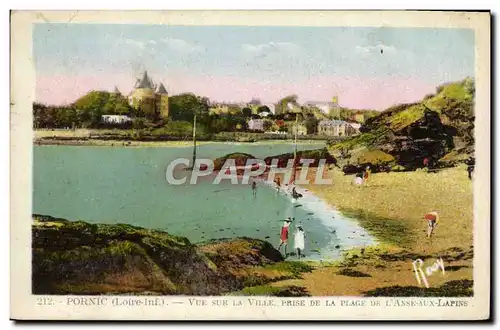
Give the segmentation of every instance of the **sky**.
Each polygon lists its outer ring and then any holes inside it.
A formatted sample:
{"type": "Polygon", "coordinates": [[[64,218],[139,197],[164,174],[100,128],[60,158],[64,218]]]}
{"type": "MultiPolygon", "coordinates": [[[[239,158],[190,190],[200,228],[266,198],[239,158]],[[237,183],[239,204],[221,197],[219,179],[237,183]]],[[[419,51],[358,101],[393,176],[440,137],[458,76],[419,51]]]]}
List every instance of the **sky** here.
{"type": "Polygon", "coordinates": [[[125,95],[131,91],[137,78],[145,69],[156,83],[163,82],[170,95],[191,92],[217,102],[247,102],[256,97],[264,103],[275,102],[289,94],[297,94],[299,103],[311,101],[329,102],[336,95],[341,106],[362,109],[382,110],[392,105],[420,100],[426,94],[433,93],[438,85],[474,76],[474,30],[459,29],[331,27],[207,26],[130,25],[122,24],[62,24],[43,23],[33,25],[33,51],[36,74],[36,101],[48,104],[68,104],[91,90],[113,90],[115,86],[125,95]]]}

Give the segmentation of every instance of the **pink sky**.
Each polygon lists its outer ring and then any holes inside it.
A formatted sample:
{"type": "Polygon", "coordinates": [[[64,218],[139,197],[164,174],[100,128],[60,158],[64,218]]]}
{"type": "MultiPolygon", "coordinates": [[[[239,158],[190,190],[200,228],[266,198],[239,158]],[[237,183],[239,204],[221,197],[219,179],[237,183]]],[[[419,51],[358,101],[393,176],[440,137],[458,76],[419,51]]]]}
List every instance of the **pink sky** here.
{"type": "MultiPolygon", "coordinates": [[[[407,79],[391,77],[313,77],[288,83],[282,83],[270,81],[255,80],[233,76],[190,76],[180,72],[171,74],[167,77],[156,76],[154,72],[150,74],[155,82],[163,82],[171,95],[187,92],[191,92],[201,96],[207,96],[213,101],[227,101],[242,102],[249,101],[253,97],[260,98],[262,102],[275,102],[285,96],[292,94],[298,95],[300,103],[311,101],[330,101],[333,95],[339,94],[339,105],[352,108],[382,110],[394,104],[411,102],[421,100],[425,94],[434,93],[436,86],[413,78],[407,79]]],[[[58,75],[48,76],[37,76],[36,93],[36,101],[48,104],[68,104],[91,90],[101,90],[112,91],[115,85],[125,95],[130,92],[135,81],[134,76],[124,75],[108,75],[70,76],[58,75]]]]}

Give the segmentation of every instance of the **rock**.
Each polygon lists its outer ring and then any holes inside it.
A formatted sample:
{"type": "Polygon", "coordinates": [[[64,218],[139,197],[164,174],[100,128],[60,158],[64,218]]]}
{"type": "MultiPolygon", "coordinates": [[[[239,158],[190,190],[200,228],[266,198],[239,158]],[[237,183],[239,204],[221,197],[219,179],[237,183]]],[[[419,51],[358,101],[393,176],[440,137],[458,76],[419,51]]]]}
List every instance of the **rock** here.
{"type": "Polygon", "coordinates": [[[46,216],[34,215],[32,227],[32,289],[34,294],[124,294],[140,294],[147,291],[160,295],[219,295],[244,288],[245,279],[232,271],[247,267],[269,264],[283,260],[281,254],[272,245],[265,241],[243,237],[235,239],[213,240],[200,246],[193,245],[187,238],[173,235],[163,231],[146,229],[124,224],[92,224],[80,221],[69,221],[46,216]]]}
{"type": "Polygon", "coordinates": [[[340,248],[340,245],[335,245],[335,248],[338,249],[340,248]]]}

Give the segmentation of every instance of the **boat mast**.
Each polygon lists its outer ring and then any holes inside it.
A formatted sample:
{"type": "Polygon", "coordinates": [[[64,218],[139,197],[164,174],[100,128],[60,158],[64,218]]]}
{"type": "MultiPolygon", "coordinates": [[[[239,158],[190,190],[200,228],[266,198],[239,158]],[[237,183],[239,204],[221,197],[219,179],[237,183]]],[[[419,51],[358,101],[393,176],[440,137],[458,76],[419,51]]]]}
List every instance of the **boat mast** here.
{"type": "Polygon", "coordinates": [[[193,156],[192,165],[192,169],[194,169],[196,157],[196,112],[194,115],[193,132],[193,156]]]}
{"type": "Polygon", "coordinates": [[[297,154],[297,140],[298,122],[298,114],[296,113],[295,127],[294,132],[294,153],[293,170],[292,183],[295,183],[296,176],[296,172],[297,154]]]}

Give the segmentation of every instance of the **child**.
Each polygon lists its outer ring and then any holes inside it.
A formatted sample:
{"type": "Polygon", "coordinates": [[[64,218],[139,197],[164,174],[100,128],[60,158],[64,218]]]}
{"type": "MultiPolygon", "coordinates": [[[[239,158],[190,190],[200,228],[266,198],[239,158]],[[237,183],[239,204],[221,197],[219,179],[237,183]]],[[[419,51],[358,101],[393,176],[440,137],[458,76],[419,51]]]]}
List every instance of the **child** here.
{"type": "Polygon", "coordinates": [[[363,176],[363,180],[366,185],[368,182],[369,177],[371,173],[370,166],[367,166],[364,172],[363,176]]]}
{"type": "Polygon", "coordinates": [[[284,255],[286,258],[286,250],[288,241],[289,231],[289,227],[292,221],[289,216],[284,222],[282,228],[281,226],[280,239],[280,243],[278,249],[279,250],[280,250],[282,245],[284,245],[284,255]]]}
{"type": "Polygon", "coordinates": [[[294,243],[295,248],[297,251],[297,255],[300,260],[301,257],[301,252],[304,251],[305,239],[305,234],[303,230],[302,226],[298,226],[297,229],[296,234],[295,232],[294,243]]]}

